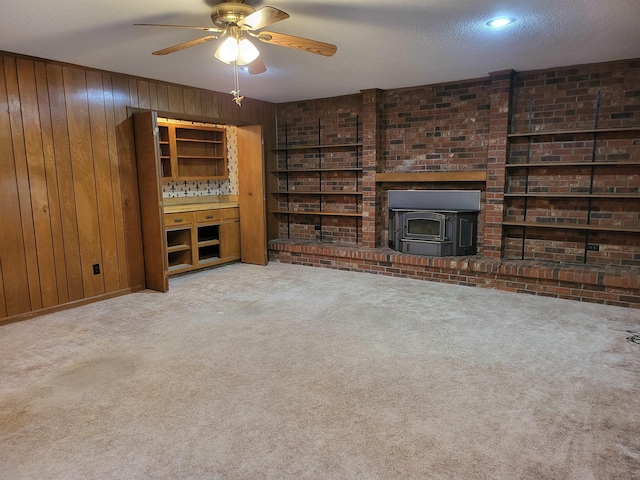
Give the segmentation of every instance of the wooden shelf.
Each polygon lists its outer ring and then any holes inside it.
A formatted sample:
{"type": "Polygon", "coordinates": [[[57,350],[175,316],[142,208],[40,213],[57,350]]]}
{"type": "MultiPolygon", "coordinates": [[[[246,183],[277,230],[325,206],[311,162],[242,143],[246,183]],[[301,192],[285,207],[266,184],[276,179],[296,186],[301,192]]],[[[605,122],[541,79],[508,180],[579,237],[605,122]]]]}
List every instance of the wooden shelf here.
{"type": "Polygon", "coordinates": [[[486,171],[438,171],[436,172],[407,172],[385,173],[376,173],[376,177],[375,181],[378,183],[383,182],[486,182],[486,171]]]}
{"type": "Polygon", "coordinates": [[[596,167],[605,166],[617,167],[632,166],[636,166],[640,165],[640,161],[628,161],[626,162],[569,162],[527,163],[518,163],[506,164],[506,168],[544,168],[551,167],[549,168],[564,167],[591,167],[598,166],[596,167]]]}
{"type": "Polygon", "coordinates": [[[360,171],[364,170],[360,167],[344,167],[340,168],[298,168],[286,169],[272,170],[271,173],[293,173],[298,172],[302,173],[311,172],[329,172],[352,171],[360,171]]]}
{"type": "Polygon", "coordinates": [[[214,245],[219,245],[221,241],[217,240],[209,240],[207,241],[199,241],[197,245],[199,246],[197,247],[204,247],[214,245]]]}
{"type": "Polygon", "coordinates": [[[170,179],[179,181],[190,180],[228,179],[228,172],[226,152],[226,133],[223,127],[184,124],[172,121],[159,121],[157,123],[160,134],[160,165],[163,179],[170,179]]]}
{"type": "Polygon", "coordinates": [[[316,211],[299,211],[279,210],[275,210],[270,213],[280,214],[301,215],[331,216],[340,217],[362,217],[361,213],[338,212],[316,211]]]}
{"type": "Polygon", "coordinates": [[[176,180],[180,182],[186,181],[199,180],[224,180],[228,179],[228,176],[220,176],[210,175],[205,177],[199,176],[181,176],[176,179],[172,178],[168,178],[162,177],[168,180],[176,180]]]}
{"type": "Polygon", "coordinates": [[[577,129],[548,131],[540,131],[524,133],[512,133],[507,135],[508,138],[516,138],[521,137],[525,138],[529,137],[552,136],[564,135],[581,134],[606,133],[636,132],[640,132],[640,126],[638,127],[629,127],[607,128],[577,129]]]}
{"type": "Polygon", "coordinates": [[[167,252],[170,253],[182,251],[189,250],[191,249],[191,245],[185,244],[181,244],[177,245],[172,245],[167,247],[167,252]]]}
{"type": "MultiPolygon", "coordinates": [[[[205,143],[214,144],[224,144],[224,141],[215,140],[201,139],[184,138],[180,138],[176,137],[176,141],[181,142],[205,143]]],[[[166,142],[164,143],[168,143],[170,142],[166,142]]]]}
{"type": "Polygon", "coordinates": [[[529,227],[538,228],[574,230],[587,231],[623,232],[640,233],[640,227],[630,227],[618,226],[598,225],[576,224],[541,223],[537,222],[509,221],[504,221],[502,225],[506,226],[529,227]]]}
{"type": "Polygon", "coordinates": [[[272,151],[277,152],[289,151],[300,150],[308,150],[331,149],[336,149],[357,147],[361,147],[363,144],[361,141],[356,143],[331,144],[319,145],[300,145],[285,147],[281,147],[273,149],[272,151]]]}
{"type": "Polygon", "coordinates": [[[270,193],[277,194],[302,195],[354,195],[358,196],[363,195],[363,192],[345,191],[306,191],[291,190],[287,191],[274,191],[270,193]]]}
{"type": "Polygon", "coordinates": [[[562,193],[505,193],[504,197],[541,198],[592,198],[615,199],[640,199],[640,194],[603,194],[575,193],[577,194],[569,193],[564,194],[562,193]]]}

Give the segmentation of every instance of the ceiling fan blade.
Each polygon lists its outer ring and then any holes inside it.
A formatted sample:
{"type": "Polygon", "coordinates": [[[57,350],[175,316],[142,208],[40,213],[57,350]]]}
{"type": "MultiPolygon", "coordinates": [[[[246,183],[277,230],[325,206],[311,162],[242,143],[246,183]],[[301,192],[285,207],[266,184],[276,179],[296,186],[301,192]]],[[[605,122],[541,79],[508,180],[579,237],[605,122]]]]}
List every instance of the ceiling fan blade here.
{"type": "Polygon", "coordinates": [[[244,29],[253,30],[257,30],[286,19],[289,18],[289,14],[274,7],[266,6],[260,9],[259,9],[238,22],[237,25],[244,29]]]}
{"type": "Polygon", "coordinates": [[[270,32],[260,32],[256,36],[259,40],[265,43],[277,45],[296,49],[324,56],[332,56],[337,52],[337,47],[334,45],[318,41],[280,33],[270,32]]]}
{"type": "Polygon", "coordinates": [[[250,75],[257,75],[266,72],[266,67],[263,61],[259,57],[254,60],[254,61],[247,65],[247,70],[250,75]]]}
{"type": "Polygon", "coordinates": [[[208,41],[213,40],[217,38],[216,36],[207,36],[201,38],[181,43],[158,51],[152,52],[153,55],[164,55],[176,52],[208,41]]]}
{"type": "Polygon", "coordinates": [[[204,31],[214,32],[221,33],[222,30],[212,27],[189,26],[178,25],[156,24],[143,24],[137,23],[133,26],[145,26],[162,27],[181,28],[190,29],[194,29],[204,31]]]}

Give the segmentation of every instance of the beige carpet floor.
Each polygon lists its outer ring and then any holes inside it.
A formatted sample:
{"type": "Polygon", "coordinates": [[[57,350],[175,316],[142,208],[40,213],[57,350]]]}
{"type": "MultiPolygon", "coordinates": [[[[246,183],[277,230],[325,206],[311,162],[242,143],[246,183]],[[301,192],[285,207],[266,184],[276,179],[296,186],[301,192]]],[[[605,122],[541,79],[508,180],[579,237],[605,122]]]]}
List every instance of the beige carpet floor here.
{"type": "Polygon", "coordinates": [[[382,479],[640,479],[640,345],[629,340],[640,328],[640,311],[636,310],[367,274],[272,263],[266,267],[237,264],[172,279],[169,294],[146,291],[0,327],[0,479],[382,479]]]}

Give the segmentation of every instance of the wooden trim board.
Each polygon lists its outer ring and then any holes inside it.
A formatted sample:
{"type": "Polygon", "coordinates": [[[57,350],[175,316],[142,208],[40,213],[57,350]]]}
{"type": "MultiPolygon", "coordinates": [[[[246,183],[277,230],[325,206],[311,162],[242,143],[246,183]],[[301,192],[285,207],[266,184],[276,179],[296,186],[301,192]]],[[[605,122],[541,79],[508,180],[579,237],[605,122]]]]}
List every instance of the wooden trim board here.
{"type": "Polygon", "coordinates": [[[382,173],[376,173],[376,183],[387,182],[486,182],[486,172],[482,171],[457,171],[455,172],[447,171],[441,172],[404,172],[382,173]]]}

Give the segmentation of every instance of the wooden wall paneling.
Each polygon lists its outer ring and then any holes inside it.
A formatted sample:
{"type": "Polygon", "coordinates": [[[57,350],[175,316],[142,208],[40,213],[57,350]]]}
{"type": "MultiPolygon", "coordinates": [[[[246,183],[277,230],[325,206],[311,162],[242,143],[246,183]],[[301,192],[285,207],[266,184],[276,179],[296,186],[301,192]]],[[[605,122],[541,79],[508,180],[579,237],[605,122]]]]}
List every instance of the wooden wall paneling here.
{"type": "Polygon", "coordinates": [[[157,84],[154,82],[150,82],[148,83],[149,87],[149,93],[150,103],[149,108],[157,112],[158,108],[158,107],[157,84]]]}
{"type": "MultiPolygon", "coordinates": [[[[251,103],[252,108],[251,112],[252,124],[262,124],[263,113],[265,104],[262,102],[255,101],[251,103]]],[[[264,126],[263,124],[263,136],[264,134],[264,126]]]]}
{"type": "Polygon", "coordinates": [[[82,276],[78,230],[73,177],[71,163],[70,145],[68,128],[62,66],[48,63],[46,67],[55,159],[64,246],[64,254],[67,276],[67,284],[70,302],[85,298],[82,276]]]}
{"type": "Polygon", "coordinates": [[[254,117],[253,115],[254,104],[255,102],[251,99],[245,99],[242,104],[242,106],[238,108],[238,112],[240,117],[238,122],[243,125],[251,124],[254,117]]]}
{"type": "Polygon", "coordinates": [[[184,96],[182,88],[174,85],[168,85],[169,107],[168,111],[173,113],[180,114],[184,113],[184,96]]]}
{"type": "Polygon", "coordinates": [[[129,106],[135,108],[139,108],[138,95],[138,85],[137,80],[133,78],[129,78],[128,83],[129,81],[129,106]]]}
{"type": "Polygon", "coordinates": [[[7,317],[6,303],[5,300],[4,287],[2,279],[3,277],[2,273],[2,269],[1,258],[0,261],[0,319],[7,317]]]}
{"type": "Polygon", "coordinates": [[[203,108],[202,102],[202,98],[203,92],[199,90],[197,90],[193,93],[195,93],[195,115],[201,117],[202,115],[203,108]]]}
{"type": "Polygon", "coordinates": [[[41,290],[37,260],[37,253],[31,201],[24,132],[22,124],[22,115],[17,73],[16,58],[5,57],[4,65],[11,133],[15,166],[15,174],[17,181],[20,217],[24,244],[24,252],[27,268],[29,298],[31,303],[31,309],[36,310],[42,308],[41,290]]]}
{"type": "Polygon", "coordinates": [[[86,76],[88,90],[89,118],[91,129],[91,144],[93,152],[93,160],[95,172],[95,180],[102,263],[101,268],[106,293],[117,291],[120,285],[119,276],[118,254],[114,213],[110,158],[108,141],[104,89],[101,72],[87,71],[86,76]]]}
{"type": "Polygon", "coordinates": [[[103,264],[99,221],[97,203],[95,170],[94,166],[89,111],[89,104],[85,70],[69,67],[63,67],[63,76],[66,100],[69,135],[71,139],[70,148],[78,227],[82,274],[85,296],[90,297],[103,294],[105,290],[104,285],[103,270],[98,274],[94,274],[92,265],[103,264]]]}
{"type": "Polygon", "coordinates": [[[184,88],[183,91],[184,113],[188,115],[196,115],[195,100],[195,91],[191,88],[184,88]]]}
{"type": "Polygon", "coordinates": [[[58,300],[60,304],[69,302],[69,297],[67,278],[67,271],[65,259],[65,251],[58,184],[51,115],[51,108],[49,100],[46,67],[43,62],[35,62],[35,69],[36,84],[40,117],[40,123],[49,207],[49,213],[57,286],[58,300]]]}
{"type": "Polygon", "coordinates": [[[241,114],[243,107],[236,104],[232,99],[230,94],[228,98],[229,103],[229,107],[227,109],[227,118],[229,119],[229,123],[236,124],[242,124],[241,118],[241,114]]]}
{"type": "Polygon", "coordinates": [[[115,226],[116,243],[118,263],[119,287],[120,289],[129,287],[127,250],[125,245],[126,239],[125,232],[123,206],[123,200],[121,186],[120,167],[118,151],[114,107],[112,80],[111,76],[107,74],[103,74],[103,84],[105,99],[107,134],[113,203],[115,226]]]}
{"type": "Polygon", "coordinates": [[[252,117],[252,105],[254,101],[248,98],[245,98],[242,103],[243,104],[236,109],[236,123],[239,125],[244,125],[251,124],[252,117]]]}
{"type": "Polygon", "coordinates": [[[230,95],[107,73],[9,55],[0,56],[0,201],[2,205],[0,239],[0,315],[6,317],[96,298],[126,289],[135,290],[144,286],[144,271],[138,178],[130,107],[154,109],[179,118],[183,115],[208,118],[214,122],[232,124],[255,124],[260,122],[262,103],[248,98],[242,107],[237,106],[230,95]],[[101,264],[101,274],[93,275],[93,264],[101,264]],[[18,228],[3,228],[11,224],[18,228]]]}
{"type": "Polygon", "coordinates": [[[138,107],[145,109],[150,109],[149,82],[142,80],[138,80],[137,83],[138,103],[138,107]]]}
{"type": "Polygon", "coordinates": [[[25,144],[25,150],[28,172],[28,180],[31,199],[33,226],[35,235],[36,255],[41,292],[42,306],[46,308],[59,304],[51,224],[49,213],[50,209],[45,169],[39,108],[37,94],[34,61],[18,58],[17,63],[18,82],[25,144]]]}
{"type": "Polygon", "coordinates": [[[170,108],[169,99],[168,84],[158,83],[157,86],[157,110],[163,112],[168,112],[170,108]]]}
{"type": "Polygon", "coordinates": [[[204,117],[213,118],[217,118],[217,111],[214,107],[214,97],[213,93],[209,92],[202,92],[201,99],[202,106],[202,110],[201,115],[204,117]]]}
{"type": "Polygon", "coordinates": [[[31,307],[29,292],[28,278],[22,230],[18,189],[14,158],[6,83],[5,68],[5,62],[9,62],[13,59],[0,56],[0,204],[0,264],[2,268],[0,282],[3,286],[6,315],[10,316],[30,311],[31,307]]]}
{"type": "Polygon", "coordinates": [[[214,93],[215,101],[217,105],[218,113],[218,118],[222,120],[225,119],[229,119],[227,112],[227,108],[226,96],[222,94],[218,93],[214,93]]]}
{"type": "Polygon", "coordinates": [[[117,135],[117,148],[120,168],[121,182],[121,191],[123,206],[123,216],[124,220],[129,287],[134,289],[144,286],[144,270],[141,231],[141,224],[139,212],[139,200],[137,176],[135,161],[135,152],[133,140],[132,122],[127,107],[129,88],[127,77],[113,75],[112,80],[115,120],[117,135]]]}

